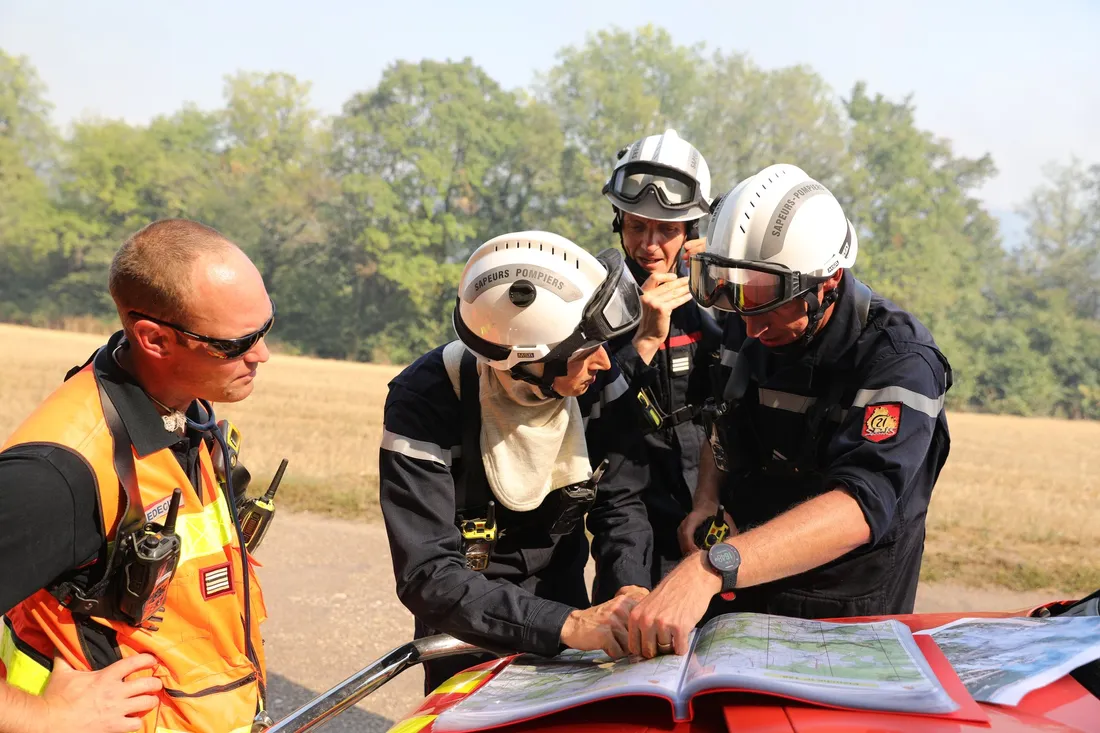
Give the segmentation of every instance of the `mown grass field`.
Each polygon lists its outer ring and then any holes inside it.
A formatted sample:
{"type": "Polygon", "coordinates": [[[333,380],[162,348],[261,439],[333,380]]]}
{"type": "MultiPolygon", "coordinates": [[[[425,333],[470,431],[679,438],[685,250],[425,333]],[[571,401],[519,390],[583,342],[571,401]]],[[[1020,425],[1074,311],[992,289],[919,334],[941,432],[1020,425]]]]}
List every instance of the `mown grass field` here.
{"type": "MultiPolygon", "coordinates": [[[[952,453],[935,492],[929,515],[927,547],[923,575],[927,580],[1024,590],[1043,589],[1078,592],[1095,590],[1100,584],[1100,423],[955,413],[949,416],[953,437],[952,453]]],[[[253,474],[253,491],[266,485],[283,456],[291,460],[279,495],[281,507],[369,519],[377,519],[377,457],[386,384],[399,368],[276,355],[261,368],[253,396],[241,404],[218,406],[219,415],[232,419],[244,434],[242,458],[253,474]]],[[[0,436],[6,436],[60,381],[68,367],[82,362],[103,341],[103,337],[0,325],[0,351],[7,365],[0,387],[0,436]]]]}

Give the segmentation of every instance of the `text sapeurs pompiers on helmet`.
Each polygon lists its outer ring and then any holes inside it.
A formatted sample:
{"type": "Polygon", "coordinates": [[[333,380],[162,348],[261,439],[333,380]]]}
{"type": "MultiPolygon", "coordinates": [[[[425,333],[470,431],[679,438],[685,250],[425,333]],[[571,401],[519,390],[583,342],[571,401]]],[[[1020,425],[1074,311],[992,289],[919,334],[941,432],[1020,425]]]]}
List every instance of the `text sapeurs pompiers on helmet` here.
{"type": "Polygon", "coordinates": [[[719,201],[708,228],[706,252],[691,256],[690,289],[698,304],[748,316],[764,314],[798,298],[805,300],[809,322],[805,332],[791,347],[805,346],[812,340],[827,308],[838,298],[837,288],[818,298],[819,286],[841,269],[850,268],[856,261],[858,242],[856,232],[833,193],[801,169],[791,164],[776,164],[741,182],[719,201]]]}
{"type": "Polygon", "coordinates": [[[500,235],[481,245],[469,258],[460,279],[453,319],[456,334],[477,359],[493,368],[509,372],[515,378],[538,386],[546,396],[561,397],[553,389],[553,379],[567,373],[567,362],[579,352],[586,352],[634,328],[640,320],[641,306],[637,284],[625,271],[622,252],[610,248],[594,256],[563,236],[543,231],[525,231],[500,235]],[[529,367],[542,364],[541,374],[529,367]]]}
{"type": "Polygon", "coordinates": [[[618,159],[611,174],[601,191],[613,206],[614,214],[612,229],[621,235],[623,211],[647,219],[662,221],[681,221],[689,223],[688,239],[698,238],[698,222],[711,211],[711,178],[709,168],[704,158],[694,146],[681,138],[675,130],[669,129],[661,134],[644,137],[619,151],[618,159]]]}

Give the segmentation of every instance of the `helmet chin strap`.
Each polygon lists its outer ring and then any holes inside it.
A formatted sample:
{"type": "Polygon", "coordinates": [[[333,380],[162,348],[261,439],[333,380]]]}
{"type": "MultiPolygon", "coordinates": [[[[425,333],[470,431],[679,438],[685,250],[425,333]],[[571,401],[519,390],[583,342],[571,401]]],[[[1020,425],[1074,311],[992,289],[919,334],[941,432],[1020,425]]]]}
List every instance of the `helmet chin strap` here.
{"type": "Polygon", "coordinates": [[[830,306],[836,302],[839,296],[839,288],[833,288],[825,293],[823,297],[819,300],[816,289],[805,293],[802,297],[807,306],[808,323],[802,335],[791,343],[780,347],[774,347],[769,350],[780,356],[792,356],[803,352],[812,342],[818,333],[822,319],[830,306]]]}
{"type": "Polygon", "coordinates": [[[567,361],[558,359],[544,363],[543,376],[537,376],[529,371],[522,365],[515,365],[509,370],[512,378],[538,387],[544,397],[558,399],[565,398],[553,388],[553,382],[557,377],[565,375],[568,370],[567,361]]]}

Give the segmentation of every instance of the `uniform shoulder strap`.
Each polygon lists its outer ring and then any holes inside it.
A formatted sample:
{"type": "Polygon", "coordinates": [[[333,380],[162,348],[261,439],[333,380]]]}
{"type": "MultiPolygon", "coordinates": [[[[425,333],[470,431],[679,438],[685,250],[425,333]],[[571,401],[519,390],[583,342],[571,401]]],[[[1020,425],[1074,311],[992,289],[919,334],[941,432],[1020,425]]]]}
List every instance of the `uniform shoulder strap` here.
{"type": "Polygon", "coordinates": [[[103,596],[118,570],[121,555],[120,546],[127,536],[141,530],[145,523],[145,515],[137,479],[131,438],[123,420],[98,375],[94,375],[105,422],[113,442],[112,462],[115,472],[118,477],[121,499],[119,509],[119,519],[114,538],[106,537],[109,529],[107,520],[104,516],[104,531],[107,543],[107,560],[103,572],[98,581],[85,590],[77,584],[66,581],[50,591],[60,598],[75,613],[111,617],[114,610],[113,599],[103,596]]]}
{"type": "Polygon", "coordinates": [[[480,437],[481,427],[480,400],[480,385],[476,358],[469,350],[464,350],[461,358],[459,379],[460,387],[460,404],[462,435],[462,469],[455,483],[455,506],[457,515],[488,506],[489,488],[481,455],[480,437]]]}
{"type": "Polygon", "coordinates": [[[860,324],[861,329],[867,326],[869,315],[870,304],[873,293],[869,287],[853,277],[852,282],[853,289],[851,294],[854,299],[854,304],[855,312],[860,324]]]}

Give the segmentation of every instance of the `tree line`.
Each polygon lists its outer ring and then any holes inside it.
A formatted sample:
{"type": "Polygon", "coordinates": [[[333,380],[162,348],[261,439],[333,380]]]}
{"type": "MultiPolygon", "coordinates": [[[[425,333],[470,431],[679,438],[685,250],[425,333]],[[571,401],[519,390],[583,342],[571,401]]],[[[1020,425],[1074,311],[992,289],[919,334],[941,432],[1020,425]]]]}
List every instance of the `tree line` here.
{"type": "Polygon", "coordinates": [[[285,73],[240,72],[225,78],[223,107],[209,111],[190,104],[141,126],[108,119],[80,119],[64,134],[51,124],[49,98],[30,60],[0,51],[0,320],[50,327],[86,318],[110,323],[114,313],[105,285],[110,256],[124,238],[154,218],[192,217],[216,227],[246,250],[260,269],[279,310],[277,339],[285,350],[333,358],[404,363],[452,336],[449,316],[464,258],[479,242],[505,231],[533,228],[555,231],[594,251],[618,244],[610,228],[611,208],[599,193],[620,148],[636,138],[672,127],[703,151],[720,192],[772,162],[794,162],[836,192],[861,236],[857,276],[925,321],[956,369],[950,404],[957,408],[1021,414],[1100,418],[1100,167],[1075,160],[1053,162],[1020,209],[1028,230],[1018,247],[1003,247],[997,223],[975,194],[996,171],[992,157],[967,158],[915,122],[913,98],[889,99],[860,83],[840,95],[808,66],[762,69],[746,55],[677,44],[666,31],[649,26],[633,30],[607,29],[559,52],[555,64],[524,89],[505,90],[473,61],[395,61],[373,87],[352,95],[338,115],[324,116],[310,106],[310,84],[285,73]]]}

